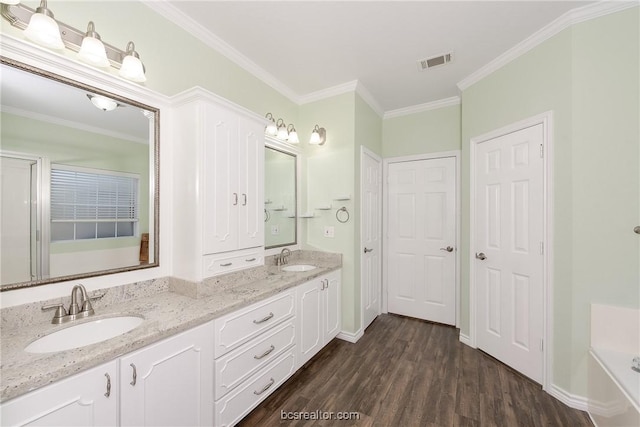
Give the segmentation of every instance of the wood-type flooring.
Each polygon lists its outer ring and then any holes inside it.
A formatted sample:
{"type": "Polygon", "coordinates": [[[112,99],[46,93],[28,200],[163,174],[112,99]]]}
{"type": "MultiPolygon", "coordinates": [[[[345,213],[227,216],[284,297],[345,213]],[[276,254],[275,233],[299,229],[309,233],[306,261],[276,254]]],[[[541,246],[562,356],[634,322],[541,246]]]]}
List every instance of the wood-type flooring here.
{"type": "Polygon", "coordinates": [[[355,344],[336,339],[330,343],[284,384],[242,420],[238,426],[367,426],[400,427],[489,426],[511,427],[530,426],[577,427],[593,425],[586,413],[570,408],[543,391],[541,386],[482,352],[471,348],[459,342],[457,329],[406,317],[385,314],[378,317],[370,326],[362,338],[355,344]],[[357,419],[344,420],[307,420],[290,418],[318,415],[316,411],[339,413],[358,412],[357,419]]]}

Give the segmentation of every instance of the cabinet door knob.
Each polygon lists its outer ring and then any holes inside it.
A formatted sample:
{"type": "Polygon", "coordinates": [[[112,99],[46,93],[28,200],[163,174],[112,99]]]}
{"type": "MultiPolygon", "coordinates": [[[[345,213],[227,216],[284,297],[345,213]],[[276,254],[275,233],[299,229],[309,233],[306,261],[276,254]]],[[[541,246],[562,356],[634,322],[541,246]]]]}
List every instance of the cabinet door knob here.
{"type": "Polygon", "coordinates": [[[131,363],[130,366],[132,367],[133,371],[132,380],[130,383],[130,385],[135,386],[137,382],[137,370],[135,364],[131,363]]]}
{"type": "Polygon", "coordinates": [[[364,250],[364,252],[365,254],[373,251],[375,249],[371,248],[371,249],[365,247],[364,250]]]}
{"type": "Polygon", "coordinates": [[[480,260],[486,260],[487,257],[486,256],[484,253],[480,252],[481,253],[476,253],[475,257],[480,260]]]}
{"type": "Polygon", "coordinates": [[[107,392],[103,395],[108,398],[109,398],[111,393],[111,382],[110,375],[107,373],[105,373],[105,376],[107,380],[106,391],[107,392]]]}
{"type": "Polygon", "coordinates": [[[451,246],[447,246],[446,248],[440,248],[441,251],[444,251],[451,252],[455,249],[451,246]]]}

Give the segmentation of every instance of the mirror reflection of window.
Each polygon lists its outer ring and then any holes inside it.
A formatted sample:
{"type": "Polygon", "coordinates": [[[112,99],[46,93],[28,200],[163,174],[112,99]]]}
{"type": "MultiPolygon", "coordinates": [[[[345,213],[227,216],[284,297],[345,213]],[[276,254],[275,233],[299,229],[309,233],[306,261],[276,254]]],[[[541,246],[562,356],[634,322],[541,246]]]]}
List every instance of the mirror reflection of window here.
{"type": "Polygon", "coordinates": [[[285,152],[272,147],[265,147],[265,208],[264,212],[265,226],[265,245],[266,249],[297,244],[297,239],[296,227],[297,223],[296,203],[296,156],[292,153],[285,152]]]}

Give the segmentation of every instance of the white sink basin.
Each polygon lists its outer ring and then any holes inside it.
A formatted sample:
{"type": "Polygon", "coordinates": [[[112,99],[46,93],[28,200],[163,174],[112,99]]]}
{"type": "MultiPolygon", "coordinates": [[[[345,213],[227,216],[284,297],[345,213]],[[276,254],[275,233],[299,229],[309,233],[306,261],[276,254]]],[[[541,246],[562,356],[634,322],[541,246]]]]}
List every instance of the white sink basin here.
{"type": "Polygon", "coordinates": [[[297,265],[293,265],[287,266],[282,268],[283,271],[290,272],[304,272],[313,270],[317,268],[316,266],[303,264],[299,264],[297,265]]]}
{"type": "Polygon", "coordinates": [[[100,342],[117,336],[125,333],[137,327],[143,322],[143,318],[135,316],[123,316],[102,319],[71,326],[44,336],[33,342],[26,347],[25,351],[31,353],[45,353],[62,351],[76,348],[100,342]]]}

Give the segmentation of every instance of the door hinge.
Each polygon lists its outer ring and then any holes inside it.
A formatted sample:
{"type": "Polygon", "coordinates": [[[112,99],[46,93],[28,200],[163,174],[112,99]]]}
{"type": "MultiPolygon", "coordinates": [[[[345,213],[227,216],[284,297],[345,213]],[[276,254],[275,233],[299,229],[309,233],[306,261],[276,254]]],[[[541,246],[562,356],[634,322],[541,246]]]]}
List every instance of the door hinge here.
{"type": "Polygon", "coordinates": [[[540,351],[544,351],[544,340],[542,339],[540,339],[540,351]]]}
{"type": "Polygon", "coordinates": [[[540,144],[540,157],[543,158],[544,156],[544,149],[543,144],[540,144]]]}
{"type": "Polygon", "coordinates": [[[544,253],[544,242],[540,242],[539,249],[541,255],[545,254],[544,253]]]}

